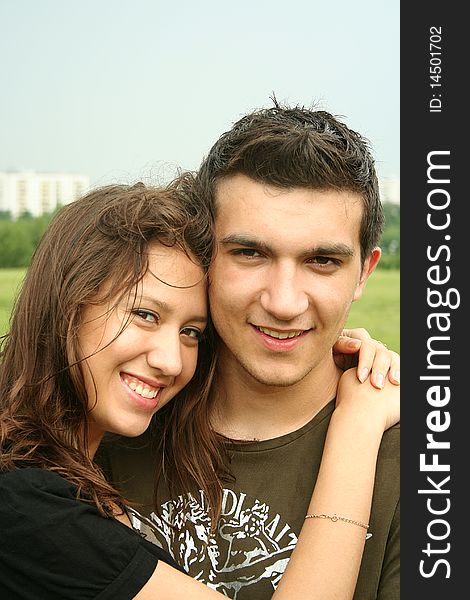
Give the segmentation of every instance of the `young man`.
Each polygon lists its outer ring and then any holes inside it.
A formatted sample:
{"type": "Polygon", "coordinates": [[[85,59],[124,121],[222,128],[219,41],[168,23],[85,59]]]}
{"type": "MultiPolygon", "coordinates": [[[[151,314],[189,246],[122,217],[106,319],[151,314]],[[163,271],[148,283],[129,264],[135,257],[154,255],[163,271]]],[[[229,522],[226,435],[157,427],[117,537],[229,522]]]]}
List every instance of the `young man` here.
{"type": "MultiPolygon", "coordinates": [[[[212,386],[213,408],[210,425],[226,440],[229,476],[223,480],[221,515],[214,532],[204,496],[188,489],[170,494],[162,478],[157,509],[152,509],[155,455],[138,443],[109,455],[108,471],[128,496],[144,502],[133,522],[147,536],[170,551],[189,573],[233,599],[269,600],[285,568],[303,522],[315,483],[341,372],[334,362],[332,348],[343,328],[352,302],[359,298],[381,255],[377,245],[382,231],[383,217],[374,165],[366,140],[328,113],[298,108],[276,107],[248,114],[217,140],[197,175],[205,197],[211,204],[215,219],[216,254],[210,273],[209,295],[213,322],[220,339],[217,372],[212,386]]],[[[399,598],[399,426],[385,432],[378,458],[372,512],[354,600],[394,600],[399,598]]]]}

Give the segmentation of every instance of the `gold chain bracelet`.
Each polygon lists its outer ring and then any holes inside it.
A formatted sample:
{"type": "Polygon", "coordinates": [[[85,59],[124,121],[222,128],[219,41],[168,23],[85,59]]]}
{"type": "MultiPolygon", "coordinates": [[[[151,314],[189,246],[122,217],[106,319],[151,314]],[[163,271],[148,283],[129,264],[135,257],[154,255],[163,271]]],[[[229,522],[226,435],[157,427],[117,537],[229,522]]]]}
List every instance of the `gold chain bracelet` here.
{"type": "Polygon", "coordinates": [[[333,520],[331,521],[336,522],[339,520],[348,523],[356,525],[363,528],[367,530],[369,527],[369,525],[346,517],[339,516],[335,514],[331,515],[322,513],[320,514],[306,514],[305,519],[313,518],[328,519],[333,520]]]}

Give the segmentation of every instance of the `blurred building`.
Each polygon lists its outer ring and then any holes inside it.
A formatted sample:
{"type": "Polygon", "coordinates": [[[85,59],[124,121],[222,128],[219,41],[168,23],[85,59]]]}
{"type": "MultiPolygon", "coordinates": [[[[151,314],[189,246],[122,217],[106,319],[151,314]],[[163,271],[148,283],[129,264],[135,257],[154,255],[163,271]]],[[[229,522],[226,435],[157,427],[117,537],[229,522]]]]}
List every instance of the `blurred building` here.
{"type": "Polygon", "coordinates": [[[33,171],[18,172],[14,171],[0,172],[0,211],[8,211],[14,219],[23,214],[28,213],[35,217],[54,211],[57,207],[70,203],[88,190],[90,186],[90,179],[88,175],[65,173],[37,173],[33,171]]]}
{"type": "Polygon", "coordinates": [[[400,181],[397,179],[392,179],[381,178],[379,181],[379,186],[381,199],[382,203],[388,202],[396,204],[400,204],[400,181]]]}

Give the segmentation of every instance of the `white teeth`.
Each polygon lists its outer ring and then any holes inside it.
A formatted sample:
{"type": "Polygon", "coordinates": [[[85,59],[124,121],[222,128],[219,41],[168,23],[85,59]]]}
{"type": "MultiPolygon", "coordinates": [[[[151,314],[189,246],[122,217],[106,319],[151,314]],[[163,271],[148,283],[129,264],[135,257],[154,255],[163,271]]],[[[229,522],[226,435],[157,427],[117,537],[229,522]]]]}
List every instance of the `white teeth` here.
{"type": "Polygon", "coordinates": [[[131,389],[143,397],[151,399],[156,397],[157,393],[158,393],[158,389],[152,389],[145,387],[141,384],[138,384],[133,381],[129,381],[125,380],[126,385],[131,389]]]}
{"type": "Polygon", "coordinates": [[[281,332],[269,329],[262,327],[257,327],[258,330],[269,336],[274,338],[283,340],[284,339],[289,339],[300,336],[304,331],[285,332],[281,332]]]}

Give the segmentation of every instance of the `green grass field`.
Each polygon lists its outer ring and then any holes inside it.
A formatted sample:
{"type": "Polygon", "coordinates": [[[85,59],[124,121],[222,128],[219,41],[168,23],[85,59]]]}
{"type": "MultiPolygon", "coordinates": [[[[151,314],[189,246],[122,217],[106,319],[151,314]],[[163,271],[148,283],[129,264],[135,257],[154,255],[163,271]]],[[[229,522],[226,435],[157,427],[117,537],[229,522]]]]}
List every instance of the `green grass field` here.
{"type": "Polygon", "coordinates": [[[9,323],[8,323],[11,310],[15,297],[25,274],[26,269],[0,269],[0,335],[4,334],[8,331],[9,323]]]}
{"type": "MultiPolygon", "coordinates": [[[[373,337],[383,342],[391,349],[400,352],[400,304],[399,271],[395,270],[385,270],[377,269],[367,283],[362,298],[358,301],[353,303],[347,323],[347,327],[365,327],[373,337]]],[[[8,331],[8,321],[14,298],[25,273],[25,269],[0,269],[0,336],[8,331]]]]}
{"type": "Polygon", "coordinates": [[[400,353],[400,274],[398,270],[377,269],[368,280],[362,297],[352,305],[346,327],[365,327],[374,338],[383,342],[391,349],[400,353]]]}

